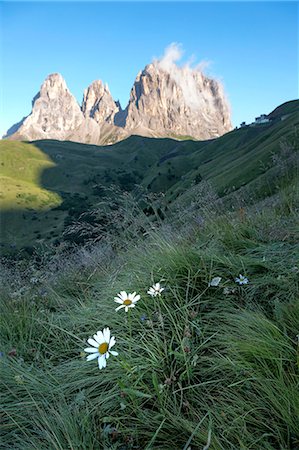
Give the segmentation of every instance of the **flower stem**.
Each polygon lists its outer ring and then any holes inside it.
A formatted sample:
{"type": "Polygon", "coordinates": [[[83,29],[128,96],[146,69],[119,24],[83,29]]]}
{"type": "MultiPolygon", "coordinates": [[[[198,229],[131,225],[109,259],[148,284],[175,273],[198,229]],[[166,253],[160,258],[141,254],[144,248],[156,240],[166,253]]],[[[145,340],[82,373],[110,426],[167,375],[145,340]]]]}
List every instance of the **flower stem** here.
{"type": "Polygon", "coordinates": [[[132,345],[132,332],[131,315],[131,311],[129,308],[128,313],[128,320],[129,336],[129,353],[131,359],[132,345]]]}

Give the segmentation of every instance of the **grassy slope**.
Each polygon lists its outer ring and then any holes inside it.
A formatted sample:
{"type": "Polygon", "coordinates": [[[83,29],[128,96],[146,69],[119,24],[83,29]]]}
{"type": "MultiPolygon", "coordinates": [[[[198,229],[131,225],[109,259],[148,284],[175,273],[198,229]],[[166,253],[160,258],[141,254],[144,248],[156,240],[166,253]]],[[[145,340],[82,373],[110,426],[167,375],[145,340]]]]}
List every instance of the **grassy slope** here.
{"type": "Polygon", "coordinates": [[[54,164],[49,157],[33,145],[17,142],[11,143],[4,141],[0,141],[0,162],[1,168],[0,183],[1,187],[0,198],[0,209],[5,210],[13,208],[20,209],[28,208],[35,209],[42,209],[45,207],[51,208],[60,204],[59,197],[53,193],[42,188],[41,183],[41,176],[44,171],[54,166],[54,164]]]}
{"type": "MultiPolygon", "coordinates": [[[[38,141],[31,144],[4,141],[0,143],[0,152],[6,165],[13,161],[12,169],[14,173],[7,184],[3,178],[3,187],[7,186],[9,197],[6,193],[3,201],[9,202],[15,196],[15,207],[24,205],[24,210],[19,213],[7,212],[2,216],[2,244],[6,250],[11,244],[18,247],[51,241],[61,236],[68,211],[61,209],[41,211],[41,205],[51,207],[53,204],[52,200],[40,196],[45,190],[56,193],[64,201],[77,194],[75,201],[79,204],[84,202],[91,207],[97,204],[101,199],[101,194],[95,191],[95,185],[123,184],[124,188],[132,187],[135,182],[154,192],[166,192],[166,199],[172,202],[176,197],[189,188],[199,174],[205,180],[210,180],[221,196],[250,184],[250,191],[260,191],[261,197],[269,185],[273,189],[275,184],[271,172],[271,156],[279,152],[281,138],[294,139],[296,127],[298,127],[299,119],[297,112],[299,101],[292,101],[280,106],[273,113],[276,118],[287,113],[291,115],[283,121],[277,120],[274,124],[248,127],[230,132],[218,139],[203,142],[189,141],[180,142],[167,139],[152,139],[135,136],[109,147],[103,147],[55,141],[38,141]],[[45,161],[52,161],[52,166],[43,166],[45,170],[41,173],[39,187],[32,183],[32,195],[36,195],[36,189],[42,188],[33,202],[29,200],[27,187],[19,176],[20,167],[32,167],[31,153],[33,149],[45,161]],[[15,152],[24,154],[24,158],[14,158],[15,152]],[[17,193],[24,196],[23,201],[16,197],[17,193]]],[[[57,195],[54,200],[58,202],[57,195]]]]}
{"type": "MultiPolygon", "coordinates": [[[[195,186],[181,198],[184,207],[180,214],[173,214],[160,229],[151,230],[144,217],[145,236],[124,242],[124,237],[114,241],[113,250],[106,244],[80,249],[74,255],[65,255],[63,251],[51,259],[45,254],[43,263],[2,267],[0,342],[2,354],[0,359],[2,419],[1,435],[3,448],[22,450],[74,449],[133,450],[202,450],[205,446],[211,450],[297,450],[299,446],[298,412],[299,360],[298,332],[299,328],[298,235],[296,224],[298,217],[298,186],[292,176],[287,176],[288,185],[277,179],[270,186],[273,195],[259,204],[247,205],[243,212],[227,211],[214,193],[212,205],[207,187],[195,186]],[[95,361],[87,362],[84,351],[88,337],[108,325],[116,337],[117,357],[110,356],[106,369],[100,372],[95,361]],[[121,290],[140,292],[141,298],[128,319],[123,310],[116,313],[113,298],[121,290]],[[147,288],[154,282],[160,281],[166,289],[160,298],[153,299],[147,295],[147,288]],[[238,286],[234,280],[241,272],[249,278],[248,285],[238,286]],[[222,277],[219,287],[209,287],[208,282],[215,276],[222,277]],[[194,220],[193,209],[201,221],[194,220]]],[[[285,134],[294,124],[288,129],[273,128],[273,134],[264,140],[270,147],[263,152],[260,139],[269,129],[256,130],[254,145],[264,157],[278,145],[277,133],[285,134]]],[[[234,137],[240,139],[252,130],[246,129],[221,137],[223,157],[235,144],[234,137]]],[[[160,166],[155,168],[155,153],[146,184],[164,165],[168,172],[168,159],[160,160],[169,152],[178,150],[163,140],[169,147],[159,153],[160,166]]],[[[213,143],[182,143],[181,152],[190,152],[190,158],[200,158],[189,145],[202,146],[203,158],[208,158],[207,144],[214,147],[213,143]]],[[[210,174],[221,194],[226,181],[210,162],[210,174]]],[[[170,158],[179,170],[185,159],[178,155],[170,158]]],[[[75,152],[78,165],[83,164],[82,145],[75,152]]],[[[271,172],[256,172],[260,164],[255,164],[252,171],[261,179],[271,172]]],[[[237,148],[235,156],[226,164],[236,168],[237,148]]],[[[240,175],[247,176],[243,163],[239,165],[240,175]]],[[[133,138],[132,145],[140,145],[139,138],[133,138]]],[[[240,144],[241,159],[247,155],[240,144]]],[[[80,171],[76,165],[76,179],[80,178],[80,171]]],[[[46,143],[53,146],[53,161],[56,143],[46,143]]],[[[202,159],[201,171],[208,162],[202,159]]],[[[253,180],[248,187],[256,188],[253,180]]]]}
{"type": "Polygon", "coordinates": [[[41,268],[36,268],[32,262],[24,273],[17,270],[2,271],[3,283],[1,298],[1,371],[3,415],[2,436],[3,447],[24,450],[68,449],[163,450],[202,449],[208,441],[210,450],[262,449],[271,450],[297,449],[299,444],[298,414],[299,350],[296,335],[299,329],[298,276],[298,240],[294,232],[298,194],[289,190],[287,205],[283,194],[275,207],[265,207],[259,212],[240,216],[219,210],[199,227],[189,227],[193,217],[185,215],[180,227],[168,224],[167,228],[149,234],[145,240],[127,242],[127,250],[115,255],[105,246],[82,251],[75,258],[61,254],[41,268]],[[99,372],[96,361],[86,362],[83,351],[87,339],[105,326],[109,326],[116,337],[115,350],[119,352],[119,357],[110,356],[106,369],[99,372]],[[136,291],[142,295],[128,320],[123,310],[116,313],[113,298],[119,290],[136,291]],[[152,299],[146,293],[150,283],[160,280],[166,288],[161,298],[152,299]],[[238,287],[234,279],[241,272],[249,278],[249,285],[238,287]],[[209,287],[208,283],[215,275],[223,278],[219,287],[209,287]]]}
{"type": "MultiPolygon", "coordinates": [[[[28,194],[27,188],[19,177],[20,167],[31,167],[31,153],[34,149],[35,153],[43,156],[43,167],[45,167],[44,161],[52,161],[52,165],[48,164],[40,177],[39,186],[39,194],[49,191],[54,192],[64,200],[75,194],[79,196],[77,200],[79,204],[84,196],[91,207],[101,200],[101,196],[94,194],[94,185],[109,185],[113,183],[119,184],[119,177],[123,177],[124,182],[129,181],[140,183],[146,170],[157,161],[164,152],[168,152],[177,142],[163,139],[152,140],[133,136],[129,141],[124,141],[112,147],[101,147],[55,141],[41,141],[31,144],[8,141],[0,142],[0,150],[5,166],[9,164],[8,160],[14,163],[10,181],[11,189],[10,198],[5,194],[6,204],[14,195],[11,211],[4,211],[2,215],[2,241],[7,245],[12,244],[17,247],[29,245],[60,236],[64,226],[64,220],[67,215],[67,211],[52,209],[42,211],[40,194],[35,200],[35,204],[24,199],[22,204],[18,205],[19,200],[17,193],[28,194]],[[23,205],[23,209],[18,212],[13,209],[23,205]],[[25,158],[19,157],[20,151],[25,158]],[[19,158],[14,158],[17,153],[19,158]]],[[[32,187],[32,194],[35,194],[37,178],[33,167],[28,176],[32,187]]],[[[3,186],[7,192],[8,185],[3,178],[3,186]]],[[[49,208],[54,204],[49,202],[49,208]]]]}

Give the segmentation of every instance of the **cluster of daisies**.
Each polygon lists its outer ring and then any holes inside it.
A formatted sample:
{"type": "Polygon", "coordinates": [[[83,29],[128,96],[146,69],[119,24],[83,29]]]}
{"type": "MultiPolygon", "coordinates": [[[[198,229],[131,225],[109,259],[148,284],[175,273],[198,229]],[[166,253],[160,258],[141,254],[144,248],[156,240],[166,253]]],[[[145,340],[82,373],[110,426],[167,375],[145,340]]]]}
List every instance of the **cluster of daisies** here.
{"type": "MultiPolygon", "coordinates": [[[[235,282],[240,285],[244,285],[249,283],[249,282],[248,278],[243,275],[239,274],[239,275],[240,276],[235,278],[235,282]]],[[[208,286],[217,287],[220,283],[222,278],[218,276],[219,277],[214,277],[208,284],[208,286]]]]}
{"type": "MultiPolygon", "coordinates": [[[[90,346],[84,349],[87,354],[88,352],[87,361],[90,361],[96,359],[98,360],[99,369],[105,368],[110,354],[117,357],[118,353],[110,349],[115,345],[116,340],[114,336],[111,336],[111,333],[109,327],[102,330],[97,332],[93,337],[88,339],[87,341],[90,346]]],[[[125,309],[125,312],[129,312],[129,308],[134,308],[138,300],[140,300],[140,295],[135,292],[131,293],[127,293],[126,291],[121,291],[114,299],[115,302],[120,305],[115,310],[125,309]]],[[[156,283],[152,286],[151,286],[147,292],[150,296],[154,297],[161,296],[162,291],[165,289],[158,283],[156,283]]]]}
{"type": "MultiPolygon", "coordinates": [[[[87,360],[88,362],[97,358],[99,369],[105,368],[110,354],[117,357],[118,353],[112,349],[116,342],[115,337],[111,335],[109,327],[97,332],[93,337],[88,339],[87,341],[90,346],[83,350],[88,353],[87,360]]],[[[123,308],[127,314],[129,309],[135,307],[137,302],[140,300],[140,295],[135,292],[131,293],[127,293],[126,291],[121,291],[113,300],[119,305],[114,311],[118,311],[123,308]]],[[[160,285],[160,283],[155,283],[146,293],[152,297],[162,296],[161,295],[165,288],[160,285]]],[[[235,282],[240,285],[248,284],[249,280],[243,275],[239,274],[239,277],[235,277],[235,282]]],[[[217,287],[221,281],[221,277],[215,277],[209,282],[208,286],[217,287]]]]}

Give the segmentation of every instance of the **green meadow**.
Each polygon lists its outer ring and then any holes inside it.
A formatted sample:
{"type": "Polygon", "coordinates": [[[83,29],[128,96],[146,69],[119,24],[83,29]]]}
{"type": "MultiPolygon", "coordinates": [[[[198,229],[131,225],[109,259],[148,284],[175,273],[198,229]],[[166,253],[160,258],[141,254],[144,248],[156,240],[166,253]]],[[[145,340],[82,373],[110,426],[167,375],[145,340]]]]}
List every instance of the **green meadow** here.
{"type": "MultiPolygon", "coordinates": [[[[280,188],[274,180],[282,174],[277,174],[277,165],[273,164],[273,156],[279,153],[283,141],[296,148],[298,137],[298,101],[291,101],[277,108],[272,114],[274,119],[273,123],[235,130],[217,139],[199,142],[195,141],[177,141],[169,139],[155,139],[133,136],[119,143],[104,147],[56,141],[36,141],[30,144],[13,141],[0,141],[1,173],[1,189],[0,206],[2,213],[1,247],[4,254],[26,247],[32,248],[61,243],[63,234],[68,226],[77,221],[82,213],[99,208],[107,197],[106,187],[116,186],[123,192],[134,192],[137,186],[142,187],[146,192],[164,195],[163,209],[170,208],[177,198],[186,193],[195,184],[205,181],[211,182],[219,196],[224,197],[237,193],[247,197],[246,202],[250,202],[254,192],[254,198],[268,196],[280,188]]],[[[288,172],[288,176],[297,176],[297,174],[288,172]]]]}
{"type": "Polygon", "coordinates": [[[1,211],[10,210],[21,210],[26,208],[39,210],[39,209],[55,207],[60,204],[60,199],[58,195],[43,188],[41,184],[41,178],[43,171],[48,169],[56,165],[43,152],[33,145],[14,142],[13,145],[2,140],[0,148],[0,161],[1,169],[0,180],[1,184],[0,199],[0,205],[1,211]]]}
{"type": "MultiPolygon", "coordinates": [[[[9,254],[1,260],[0,370],[1,374],[1,448],[25,450],[102,450],[294,450],[299,448],[299,275],[298,102],[290,102],[273,111],[274,123],[235,130],[216,140],[204,142],[149,139],[134,136],[110,147],[97,147],[67,142],[45,141],[30,143],[1,142],[6,174],[18,199],[15,187],[20,178],[37,190],[36,199],[11,208],[11,228],[4,232],[2,249],[9,254]],[[89,341],[108,326],[115,341],[106,368],[99,369],[97,358],[87,361],[89,341]],[[139,294],[141,298],[126,313],[113,299],[122,291],[139,294]],[[12,243],[19,249],[29,243],[36,251],[12,255],[12,243]],[[10,157],[8,149],[21,153],[31,163],[25,164],[10,157]],[[164,288],[160,295],[152,296],[147,292],[157,282],[164,288]],[[50,195],[45,209],[44,196],[50,195]],[[241,274],[248,282],[240,284],[241,274]],[[27,167],[18,173],[16,167],[27,167]]],[[[9,199],[7,190],[2,200],[9,199]]]]}

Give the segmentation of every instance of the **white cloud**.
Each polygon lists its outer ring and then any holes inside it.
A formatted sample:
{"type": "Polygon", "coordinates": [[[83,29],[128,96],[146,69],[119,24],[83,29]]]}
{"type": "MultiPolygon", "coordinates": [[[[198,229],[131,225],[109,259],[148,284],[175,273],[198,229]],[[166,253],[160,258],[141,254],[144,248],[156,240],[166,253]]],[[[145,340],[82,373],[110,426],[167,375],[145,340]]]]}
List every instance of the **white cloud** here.
{"type": "Polygon", "coordinates": [[[210,65],[210,61],[202,61],[193,67],[195,57],[193,56],[184,64],[179,66],[178,63],[182,59],[184,52],[181,44],[177,43],[171,43],[165,50],[164,54],[161,59],[156,59],[152,62],[160,69],[168,72],[171,77],[180,87],[184,96],[187,105],[193,109],[200,109],[206,101],[211,101],[211,95],[209,90],[203,89],[204,72],[210,65]]]}
{"type": "Polygon", "coordinates": [[[182,45],[177,43],[171,43],[165,50],[162,58],[154,62],[160,67],[160,68],[168,72],[172,72],[170,71],[173,70],[176,65],[175,62],[181,60],[183,53],[182,45]]]}

